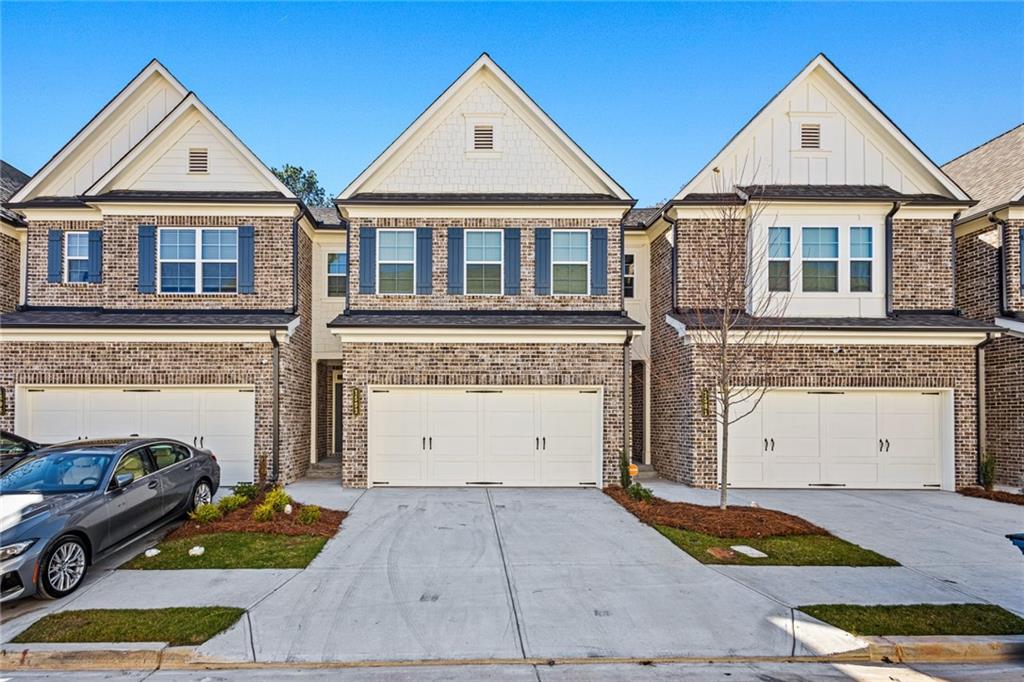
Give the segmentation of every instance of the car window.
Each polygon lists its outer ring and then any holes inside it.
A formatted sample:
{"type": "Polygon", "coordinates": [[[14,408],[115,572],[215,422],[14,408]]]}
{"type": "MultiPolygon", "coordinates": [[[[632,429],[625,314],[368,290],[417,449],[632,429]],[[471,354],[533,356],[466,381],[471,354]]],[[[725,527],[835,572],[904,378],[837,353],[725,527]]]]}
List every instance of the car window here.
{"type": "Polygon", "coordinates": [[[159,444],[150,446],[149,448],[157,470],[159,470],[180,462],[187,460],[191,455],[187,448],[180,445],[167,443],[168,444],[159,444]]]}
{"type": "Polygon", "coordinates": [[[119,462],[113,476],[115,478],[119,475],[126,473],[132,474],[136,480],[147,474],[152,472],[142,450],[136,450],[123,456],[119,462]]]}
{"type": "Polygon", "coordinates": [[[109,454],[99,454],[73,451],[48,454],[40,457],[31,456],[14,465],[0,477],[0,489],[4,495],[18,493],[56,493],[79,492],[93,490],[97,487],[112,459],[109,454]]]}
{"type": "Polygon", "coordinates": [[[27,446],[23,443],[0,435],[0,454],[21,454],[27,451],[27,446]]]}

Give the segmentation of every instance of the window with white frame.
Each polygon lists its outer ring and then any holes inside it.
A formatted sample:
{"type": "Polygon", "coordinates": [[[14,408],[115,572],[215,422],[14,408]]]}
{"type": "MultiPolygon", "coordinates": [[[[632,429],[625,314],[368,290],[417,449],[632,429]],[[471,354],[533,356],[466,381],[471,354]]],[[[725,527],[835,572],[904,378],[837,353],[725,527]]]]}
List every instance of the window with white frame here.
{"type": "Polygon", "coordinates": [[[159,277],[161,293],[233,293],[237,291],[238,253],[238,237],[236,228],[206,228],[198,229],[164,228],[159,231],[159,277]]]}
{"type": "Polygon", "coordinates": [[[327,255],[327,297],[343,297],[347,294],[348,284],[348,264],[347,253],[343,252],[329,252],[327,255]]]}
{"type": "Polygon", "coordinates": [[[380,229],[378,233],[378,294],[413,294],[415,290],[415,230],[407,229],[380,229]]]}
{"type": "Polygon", "coordinates": [[[839,280],[839,227],[803,227],[802,232],[802,292],[837,292],[839,280]]]}
{"type": "Polygon", "coordinates": [[[768,287],[770,292],[789,292],[791,279],[791,233],[789,227],[770,227],[768,245],[768,287]]]}
{"type": "Polygon", "coordinates": [[[465,294],[490,295],[500,295],[502,291],[503,243],[503,230],[467,230],[465,234],[465,294]]]}
{"type": "Polygon", "coordinates": [[[590,235],[588,230],[558,230],[552,232],[552,293],[556,295],[585,295],[589,293],[589,278],[590,256],[589,249],[590,235]]]}
{"type": "Polygon", "coordinates": [[[65,265],[66,281],[71,283],[88,281],[88,232],[65,232],[65,265]]]}
{"type": "Polygon", "coordinates": [[[872,287],[873,231],[871,227],[853,226],[850,230],[850,292],[872,292],[872,287]]]}
{"type": "Polygon", "coordinates": [[[624,259],[623,288],[623,294],[625,298],[633,298],[635,295],[635,254],[625,254],[624,259]]]}

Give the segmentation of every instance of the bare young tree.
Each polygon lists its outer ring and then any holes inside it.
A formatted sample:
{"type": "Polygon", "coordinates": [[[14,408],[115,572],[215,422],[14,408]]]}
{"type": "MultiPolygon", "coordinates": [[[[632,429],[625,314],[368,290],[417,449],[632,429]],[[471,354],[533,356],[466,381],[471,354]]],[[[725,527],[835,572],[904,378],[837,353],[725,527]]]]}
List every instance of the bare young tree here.
{"type": "Polygon", "coordinates": [[[693,309],[690,314],[695,356],[702,354],[713,377],[714,396],[705,396],[702,402],[711,403],[721,440],[720,509],[727,509],[730,442],[730,427],[756,410],[767,390],[765,382],[755,380],[756,370],[782,337],[774,318],[783,317],[790,298],[792,272],[769,272],[769,228],[775,224],[761,187],[725,181],[719,168],[714,168],[716,194],[727,198],[708,210],[712,225],[696,238],[686,240],[685,246],[692,269],[684,275],[694,283],[693,309]],[[768,286],[769,276],[776,280],[776,286],[768,286]]]}

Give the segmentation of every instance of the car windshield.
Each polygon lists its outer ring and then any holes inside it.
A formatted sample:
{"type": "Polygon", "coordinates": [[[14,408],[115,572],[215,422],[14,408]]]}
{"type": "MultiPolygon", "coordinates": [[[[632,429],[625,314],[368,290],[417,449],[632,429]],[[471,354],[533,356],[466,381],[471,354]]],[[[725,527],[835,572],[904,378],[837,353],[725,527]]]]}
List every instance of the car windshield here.
{"type": "Polygon", "coordinates": [[[25,493],[64,493],[92,491],[98,487],[112,459],[112,455],[107,453],[81,452],[63,452],[28,458],[15,465],[0,477],[0,494],[25,493]]]}

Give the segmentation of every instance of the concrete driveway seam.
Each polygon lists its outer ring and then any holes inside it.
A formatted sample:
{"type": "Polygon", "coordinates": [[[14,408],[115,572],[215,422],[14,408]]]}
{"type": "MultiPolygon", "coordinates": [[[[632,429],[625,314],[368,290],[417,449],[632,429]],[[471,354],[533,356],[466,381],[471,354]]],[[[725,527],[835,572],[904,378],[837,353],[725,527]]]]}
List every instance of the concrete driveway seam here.
{"type": "Polygon", "coordinates": [[[514,618],[516,625],[516,632],[520,650],[524,659],[527,658],[520,622],[519,609],[512,586],[508,566],[508,562],[505,556],[503,541],[496,517],[494,508],[493,499],[489,489],[485,488],[485,492],[499,550],[508,593],[512,608],[514,618]]]}

